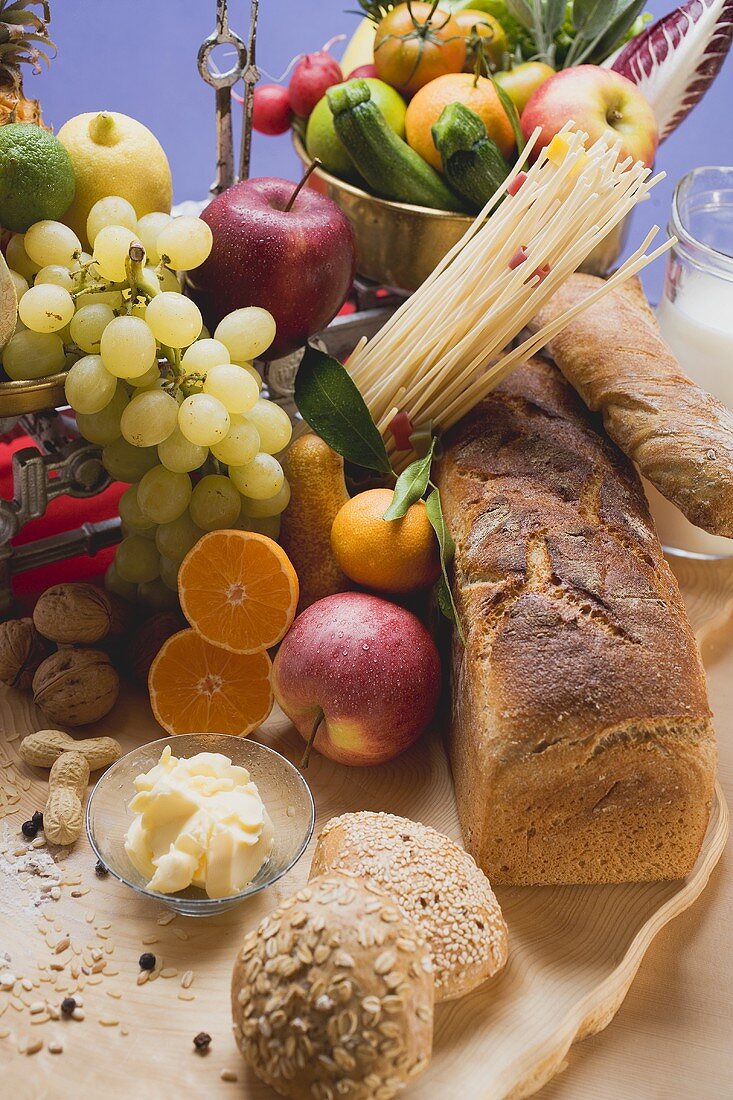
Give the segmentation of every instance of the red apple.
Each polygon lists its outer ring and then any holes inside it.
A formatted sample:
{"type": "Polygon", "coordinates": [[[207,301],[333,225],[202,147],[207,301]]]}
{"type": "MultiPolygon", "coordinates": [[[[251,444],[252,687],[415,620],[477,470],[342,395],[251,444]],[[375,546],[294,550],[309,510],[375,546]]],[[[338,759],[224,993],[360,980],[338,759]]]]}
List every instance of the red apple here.
{"type": "Polygon", "coordinates": [[[213,246],[209,258],[189,276],[193,294],[211,331],[227,313],[250,304],[264,307],[273,314],[278,329],[275,341],[266,354],[268,359],[278,358],[299,347],[337,314],[351,289],[355,268],[354,237],[348,220],[332,200],[305,186],[288,209],[297,185],[279,178],[257,178],[240,182],[217,196],[201,214],[213,232],[213,246]]]}
{"type": "Polygon", "coordinates": [[[658,126],[651,106],[635,84],[617,72],[592,65],[582,65],[556,72],[533,92],[521,117],[522,130],[527,139],[538,125],[543,132],[535,148],[535,156],[569,120],[588,133],[591,143],[607,134],[610,139],[621,138],[620,158],[630,157],[652,166],[658,143],[658,126]]]}
{"type": "Polygon", "coordinates": [[[389,760],[413,744],[435,713],[440,691],[441,672],[439,655],[429,632],[413,613],[378,597],[354,591],[325,597],[301,613],[281,645],[274,662],[273,687],[279,705],[308,743],[317,722],[314,749],[338,763],[353,765],[375,765],[389,760]]]}

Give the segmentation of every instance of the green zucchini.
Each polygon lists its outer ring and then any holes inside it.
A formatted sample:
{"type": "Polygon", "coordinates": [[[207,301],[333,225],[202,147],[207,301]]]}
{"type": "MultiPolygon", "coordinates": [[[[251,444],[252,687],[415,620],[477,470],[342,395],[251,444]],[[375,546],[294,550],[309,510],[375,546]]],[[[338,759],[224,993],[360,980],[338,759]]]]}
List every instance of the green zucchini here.
{"type": "Polygon", "coordinates": [[[377,104],[372,101],[369,86],[364,80],[356,79],[328,89],[326,93],[333,116],[335,130],[358,172],[378,196],[396,201],[449,211],[465,211],[464,203],[448,188],[437,172],[389,128],[377,104]]]}
{"type": "Polygon", "coordinates": [[[490,197],[503,183],[510,171],[496,144],[488,135],[485,124],[479,116],[461,103],[452,103],[445,107],[438,120],[432,127],[433,140],[441,155],[446,179],[457,192],[464,197],[474,210],[480,210],[490,197]]]}

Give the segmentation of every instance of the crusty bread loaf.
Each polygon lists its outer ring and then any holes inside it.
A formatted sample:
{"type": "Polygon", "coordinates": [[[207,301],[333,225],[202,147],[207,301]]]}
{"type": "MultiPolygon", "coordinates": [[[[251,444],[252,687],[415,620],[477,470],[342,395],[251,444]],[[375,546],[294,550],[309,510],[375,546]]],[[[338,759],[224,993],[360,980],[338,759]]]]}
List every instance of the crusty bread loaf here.
{"type": "Polygon", "coordinates": [[[341,872],[318,877],[272,911],[246,936],[234,966],[231,990],[235,1040],[245,1058],[259,1078],[281,1095],[296,1100],[332,1100],[343,1096],[353,1100],[388,1100],[428,1066],[432,1049],[434,985],[432,957],[421,933],[374,884],[341,872]]]}
{"type": "Polygon", "coordinates": [[[311,879],[326,872],[345,871],[372,881],[389,896],[406,918],[418,924],[433,955],[436,1002],[462,997],[484,982],[505,965],[507,958],[507,927],[487,877],[463,848],[429,826],[393,814],[365,812],[345,814],[327,821],[319,836],[310,873],[311,879]]]}
{"type": "Polygon", "coordinates": [[[713,793],[716,754],[703,670],[675,579],[664,561],[637,475],[552,364],[536,361],[521,367],[447,436],[438,475],[446,518],[457,544],[454,590],[467,644],[454,640],[453,705],[450,751],[464,842],[493,883],[536,884],[641,881],[682,877],[693,867],[705,832],[713,793]]]}
{"type": "MultiPolygon", "coordinates": [[[[591,410],[601,413],[606,431],[664,497],[678,506],[692,523],[714,534],[733,537],[733,412],[687,378],[664,340],[638,280],[633,280],[611,292],[600,302],[586,309],[548,343],[548,352],[591,410]]],[[[578,273],[567,280],[532,321],[530,328],[536,330],[585,298],[600,285],[599,278],[578,273]]]]}

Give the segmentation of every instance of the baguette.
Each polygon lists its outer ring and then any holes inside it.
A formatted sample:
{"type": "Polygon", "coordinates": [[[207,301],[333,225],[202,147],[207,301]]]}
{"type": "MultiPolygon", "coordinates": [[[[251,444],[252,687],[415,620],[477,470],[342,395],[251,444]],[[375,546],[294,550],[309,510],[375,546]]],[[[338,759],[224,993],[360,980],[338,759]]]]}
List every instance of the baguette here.
{"type": "MultiPolygon", "coordinates": [[[[686,377],[665,342],[638,280],[609,293],[602,302],[588,308],[550,341],[546,350],[592,411],[601,413],[606,431],[663,496],[675,504],[692,523],[713,534],[733,537],[733,413],[686,377]]],[[[535,332],[596,289],[601,280],[591,275],[577,274],[569,278],[530,323],[535,332]]]]}
{"type": "Polygon", "coordinates": [[[676,582],[663,557],[637,474],[553,365],[537,360],[519,368],[447,436],[437,474],[446,520],[455,538],[454,593],[467,645],[454,638],[452,712],[449,747],[464,844],[493,883],[522,885],[647,881],[684,877],[695,863],[706,829],[713,792],[716,753],[702,665],[676,582]]]}

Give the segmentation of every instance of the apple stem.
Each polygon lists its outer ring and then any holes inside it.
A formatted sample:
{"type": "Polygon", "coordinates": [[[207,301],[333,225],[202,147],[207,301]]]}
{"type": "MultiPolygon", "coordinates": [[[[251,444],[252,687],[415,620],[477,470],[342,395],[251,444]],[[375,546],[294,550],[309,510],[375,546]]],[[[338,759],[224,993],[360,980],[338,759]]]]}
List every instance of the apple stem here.
{"type": "Polygon", "coordinates": [[[319,158],[314,158],[306,170],[284,209],[284,212],[289,212],[293,206],[300,192],[310,176],[315,169],[321,166],[321,162],[319,158]]]}
{"type": "Polygon", "coordinates": [[[301,770],[305,770],[308,766],[310,756],[314,741],[321,723],[324,718],[324,714],[323,710],[319,708],[317,712],[315,720],[312,727],[300,765],[301,770]]]}

